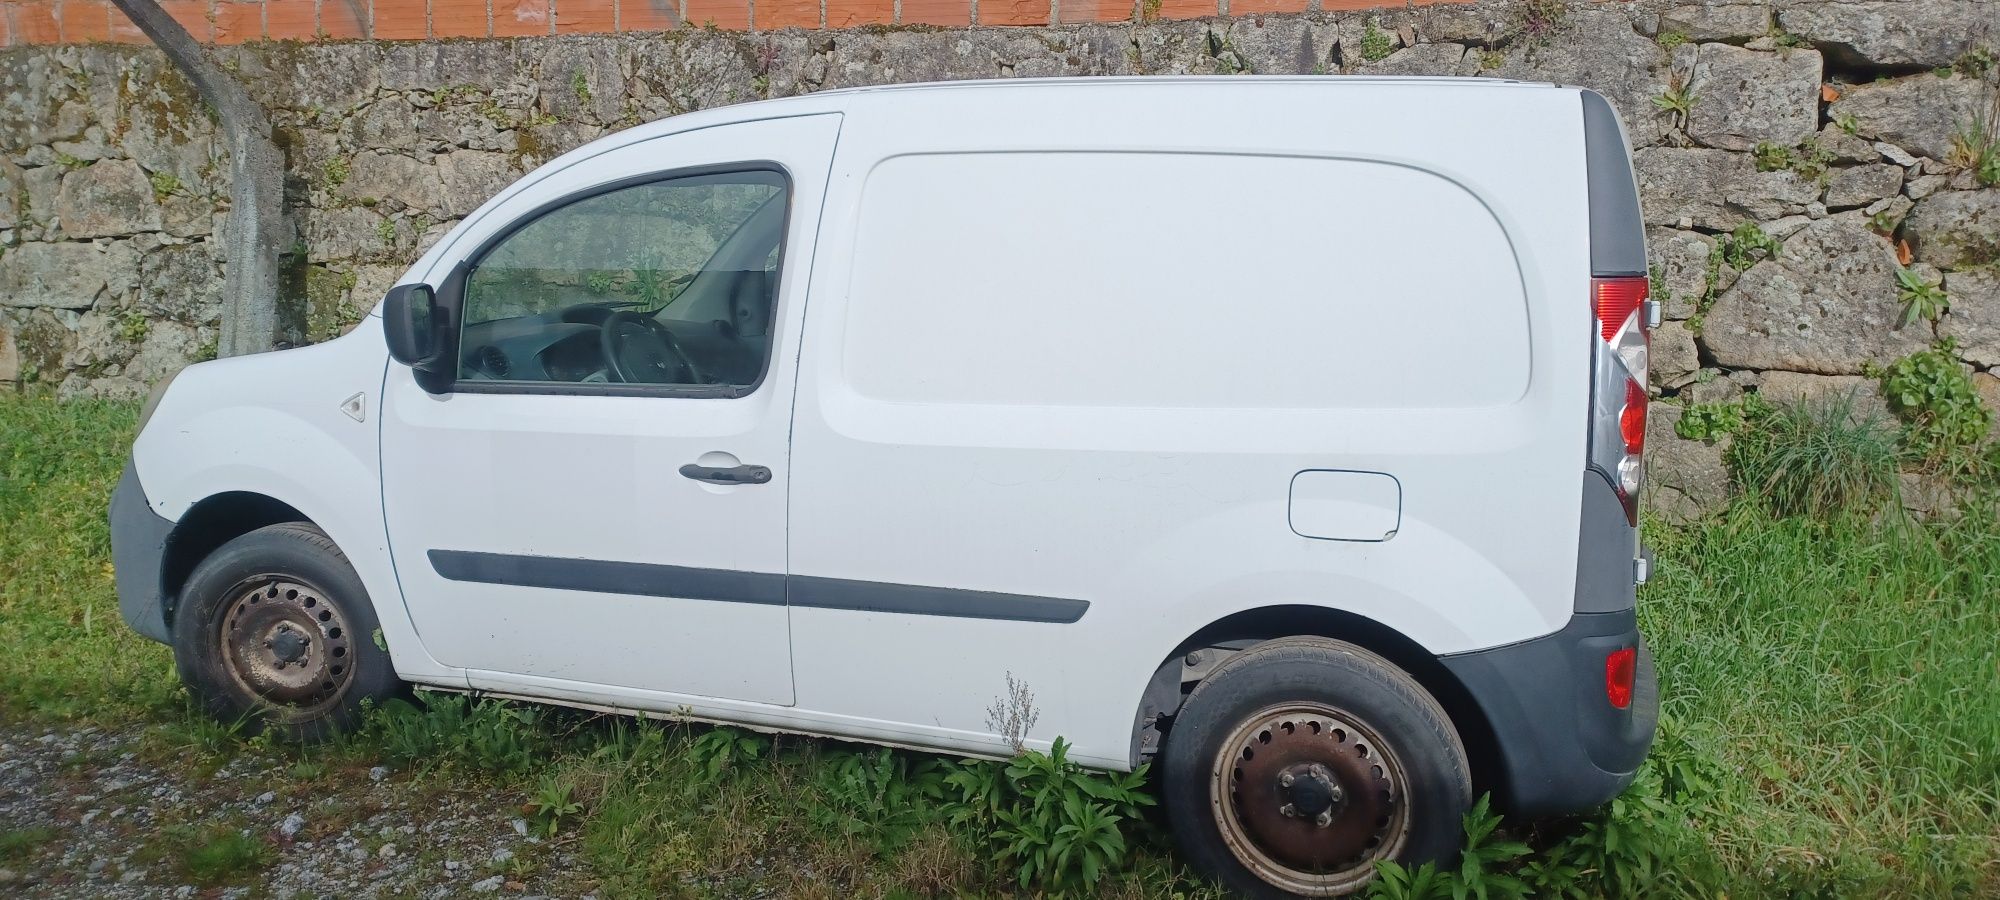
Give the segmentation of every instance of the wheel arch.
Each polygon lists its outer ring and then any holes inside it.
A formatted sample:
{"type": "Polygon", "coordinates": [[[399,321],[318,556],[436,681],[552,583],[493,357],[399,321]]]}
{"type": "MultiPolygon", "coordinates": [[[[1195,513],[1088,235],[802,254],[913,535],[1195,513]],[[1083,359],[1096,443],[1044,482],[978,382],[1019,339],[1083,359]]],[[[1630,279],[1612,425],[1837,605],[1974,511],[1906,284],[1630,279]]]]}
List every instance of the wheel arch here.
{"type": "Polygon", "coordinates": [[[195,568],[205,559],[228,542],[263,527],[288,522],[302,522],[320,526],[292,505],[271,496],[251,491],[230,491],[212,495],[194,503],[180,518],[169,533],[161,562],[160,577],[166,622],[170,628],[179,604],[181,591],[195,568]]]}
{"type": "Polygon", "coordinates": [[[1459,678],[1447,669],[1438,657],[1399,631],[1365,616],[1331,607],[1282,603],[1243,610],[1212,621],[1185,638],[1160,661],[1149,681],[1134,717],[1131,749],[1134,766],[1157,752],[1188,692],[1227,654],[1272,639],[1295,636],[1314,636],[1346,641],[1381,656],[1413,677],[1445,710],[1465,747],[1475,793],[1500,789],[1503,750],[1488,719],[1459,678]],[[1189,654],[1214,650],[1226,651],[1189,665],[1189,654]],[[1183,682],[1184,670],[1198,676],[1183,682]]]}

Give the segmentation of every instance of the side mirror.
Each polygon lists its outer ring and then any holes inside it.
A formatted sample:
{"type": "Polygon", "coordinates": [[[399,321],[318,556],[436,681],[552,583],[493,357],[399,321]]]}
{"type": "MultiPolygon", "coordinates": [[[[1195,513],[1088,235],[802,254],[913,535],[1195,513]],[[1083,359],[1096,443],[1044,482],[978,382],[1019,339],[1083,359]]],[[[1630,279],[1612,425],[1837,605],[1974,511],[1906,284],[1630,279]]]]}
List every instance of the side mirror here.
{"type": "Polygon", "coordinates": [[[424,283],[394,286],[385,297],[383,320],[385,337],[391,357],[398,362],[419,370],[431,368],[441,355],[440,319],[434,290],[424,283]]]}
{"type": "Polygon", "coordinates": [[[468,267],[462,263],[449,274],[438,288],[423,284],[398,285],[385,295],[382,318],[385,338],[391,358],[411,367],[418,385],[431,394],[449,394],[458,373],[458,344],[459,300],[462,296],[468,267]]]}

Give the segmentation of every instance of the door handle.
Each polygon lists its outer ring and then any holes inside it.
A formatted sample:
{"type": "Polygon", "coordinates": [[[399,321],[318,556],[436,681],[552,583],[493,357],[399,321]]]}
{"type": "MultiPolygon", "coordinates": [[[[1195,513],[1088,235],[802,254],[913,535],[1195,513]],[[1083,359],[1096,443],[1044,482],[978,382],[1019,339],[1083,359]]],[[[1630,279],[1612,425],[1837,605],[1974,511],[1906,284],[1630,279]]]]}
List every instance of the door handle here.
{"type": "Polygon", "coordinates": [[[731,467],[712,467],[689,463],[678,468],[681,475],[694,480],[722,484],[764,484],[771,480],[772,473],[768,467],[759,465],[742,465],[731,467]]]}

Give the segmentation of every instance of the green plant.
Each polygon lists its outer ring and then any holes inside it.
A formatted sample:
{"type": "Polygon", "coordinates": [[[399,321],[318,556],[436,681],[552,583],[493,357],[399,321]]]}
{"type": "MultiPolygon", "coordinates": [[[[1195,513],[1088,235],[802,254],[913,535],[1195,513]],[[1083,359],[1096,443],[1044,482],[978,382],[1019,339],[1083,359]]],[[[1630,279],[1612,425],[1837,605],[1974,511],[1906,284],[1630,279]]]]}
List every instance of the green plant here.
{"type": "Polygon", "coordinates": [[[1504,54],[1496,50],[1486,50],[1481,53],[1479,57],[1480,70],[1496,70],[1505,65],[1506,59],[1504,54]]]}
{"type": "Polygon", "coordinates": [[[1858,134],[1860,126],[1857,117],[1848,112],[1842,112],[1834,117],[1833,122],[1842,132],[1851,136],[1858,134]]]}
{"type": "Polygon", "coordinates": [[[1684,409],[1674,426],[1676,434],[1684,439],[1710,442],[1735,432],[1742,427],[1746,419],[1746,402],[1755,403],[1754,396],[1737,401],[1693,404],[1684,409]]]}
{"type": "Polygon", "coordinates": [[[1394,51],[1394,43],[1388,34],[1379,28],[1375,19],[1370,17],[1365,23],[1360,48],[1362,57],[1369,62],[1381,61],[1394,51]]]}
{"type": "Polygon", "coordinates": [[[239,882],[271,865],[275,857],[270,847],[241,828],[223,823],[214,823],[205,826],[175,825],[161,829],[153,841],[133,855],[136,860],[148,862],[168,861],[185,878],[203,886],[219,886],[239,882]]]}
{"type": "Polygon", "coordinates": [[[1878,234],[1886,237],[1893,234],[1900,220],[1898,216],[1886,208],[1875,213],[1869,217],[1869,228],[1878,234]]]}
{"type": "Polygon", "coordinates": [[[1680,46],[1687,43],[1689,39],[1685,33],[1670,30],[1660,32],[1655,39],[1656,43],[1665,50],[1671,51],[1680,46]]]}
{"type": "Polygon", "coordinates": [[[1758,171],[1770,171],[1791,170],[1810,180],[1822,180],[1829,174],[1831,164],[1836,158],[1835,154],[1819,145],[1815,139],[1809,137],[1795,147],[1786,147],[1766,141],[1758,143],[1752,150],[1755,166],[1758,171]]]}
{"type": "Polygon", "coordinates": [[[343,184],[351,175],[351,169],[349,161],[343,157],[336,157],[327,161],[323,167],[324,183],[329,188],[337,187],[343,184]]]}
{"type": "Polygon", "coordinates": [[[579,103],[589,103],[592,98],[592,94],[587,77],[582,70],[572,71],[571,82],[571,88],[579,103]]]}
{"type": "Polygon", "coordinates": [[[1454,900],[1453,883],[1451,877],[1430,862],[1408,867],[1394,861],[1383,861],[1376,866],[1377,877],[1369,886],[1369,897],[1373,900],[1454,900]]]}
{"type": "Polygon", "coordinates": [[[1795,163],[1791,149],[1766,141],[1756,143],[1752,150],[1755,166],[1758,171],[1774,171],[1788,169],[1795,163]]]}
{"type": "Polygon", "coordinates": [[[40,847],[55,838],[57,834],[53,828],[45,827],[29,827],[0,831],[0,862],[18,863],[26,860],[40,847]]]}
{"type": "Polygon", "coordinates": [[[689,752],[703,778],[710,783],[718,782],[730,769],[758,759],[769,749],[769,739],[754,733],[726,726],[718,726],[703,734],[692,743],[689,752]]]}
{"type": "Polygon", "coordinates": [[[1527,0],[1522,5],[1522,32],[1531,39],[1539,41],[1547,38],[1559,29],[1569,14],[1569,6],[1567,0],[1527,0]]]}
{"type": "Polygon", "coordinates": [[[1563,847],[1563,856],[1573,862],[1573,872],[1539,872],[1536,877],[1543,879],[1531,896],[1540,896],[1583,893],[1590,896],[1627,897],[1645,896],[1664,887],[1672,858],[1661,819],[1673,814],[1663,801],[1640,793],[1615,797],[1601,814],[1585,822],[1563,847]],[[1590,891],[1577,891],[1587,873],[1590,891]]]}
{"type": "Polygon", "coordinates": [[[1454,891],[1455,898],[1475,897],[1479,900],[1522,897],[1526,894],[1527,884],[1506,869],[1531,852],[1527,845],[1500,832],[1501,818],[1491,809],[1489,796],[1483,794],[1462,818],[1465,841],[1456,878],[1458,889],[1454,891]]]}
{"type": "Polygon", "coordinates": [[[181,189],[181,183],[177,176],[169,172],[154,172],[148,177],[157,203],[162,202],[181,189]]]}
{"type": "Polygon", "coordinates": [[[1378,900],[1418,900],[1424,898],[1459,900],[1523,900],[1534,895],[1528,882],[1515,873],[1522,859],[1532,852],[1529,846],[1501,831],[1501,817],[1490,808],[1490,797],[1483,794],[1461,818],[1465,842],[1456,868],[1442,868],[1433,862],[1407,867],[1390,860],[1377,863],[1377,880],[1371,884],[1369,896],[1378,900]]]}
{"type": "Polygon", "coordinates": [[[398,229],[393,219],[385,218],[378,223],[377,230],[378,237],[385,245],[394,246],[397,240],[398,229]]]}
{"type": "Polygon", "coordinates": [[[1794,150],[1793,170],[1806,179],[1824,182],[1830,174],[1832,163],[1838,158],[1835,153],[1819,144],[1816,138],[1807,137],[1794,150]]]}
{"type": "Polygon", "coordinates": [[[1938,285],[1927,281],[1911,269],[1899,267],[1896,272],[1900,300],[1903,305],[1900,327],[1908,327],[1920,318],[1935,322],[1949,309],[1949,298],[1938,285]]]}
{"type": "Polygon", "coordinates": [[[66,170],[75,171],[87,167],[92,163],[67,153],[59,150],[54,152],[55,163],[66,170]]]}
{"type": "Polygon", "coordinates": [[[806,811],[816,831],[868,841],[878,853],[887,854],[899,849],[922,828],[945,817],[946,813],[940,802],[947,792],[947,765],[938,759],[904,754],[885,748],[867,753],[844,752],[825,758],[812,779],[812,789],[806,811]]]}
{"type": "Polygon", "coordinates": [[[142,310],[132,309],[123,314],[119,321],[118,335],[121,341],[128,344],[137,344],[143,342],[149,333],[150,324],[142,310]]]}
{"type": "Polygon", "coordinates": [[[1746,222],[1739,225],[1730,233],[1719,238],[1717,244],[1721,262],[1739,271],[1746,270],[1762,259],[1775,255],[1779,248],[1778,242],[1770,237],[1754,222],[1746,222]]]}
{"type": "Polygon", "coordinates": [[[1969,79],[1983,79],[1995,66],[1995,57],[1993,51],[1985,47],[1973,47],[1962,54],[1954,63],[1952,69],[1957,73],[1969,79]]]}
{"type": "Polygon", "coordinates": [[[517,774],[528,770],[540,753],[544,739],[537,727],[538,713],[535,707],[517,705],[500,700],[437,692],[419,692],[417,705],[401,699],[390,700],[368,718],[365,733],[391,762],[423,768],[462,767],[498,774],[517,774]]]}
{"type": "Polygon", "coordinates": [[[196,348],[191,355],[190,362],[196,362],[211,361],[219,357],[219,340],[212,336],[196,348]]]}
{"type": "Polygon", "coordinates": [[[1022,887],[1037,885],[1060,892],[1082,890],[1128,860],[1126,831],[1155,800],[1144,790],[1146,766],[1126,774],[1092,772],[1067,759],[1068,743],[1057,737],[1049,752],[1026,751],[1004,766],[1004,777],[996,779],[989,770],[995,763],[967,763],[945,776],[944,783],[958,794],[946,806],[953,822],[980,825],[999,861],[1012,867],[1022,887]]]}
{"type": "Polygon", "coordinates": [[[524,806],[529,822],[546,837],[554,837],[564,823],[582,811],[584,805],[575,799],[573,784],[554,773],[546,773],[540,777],[534,797],[524,806]]]}
{"type": "Polygon", "coordinates": [[[1663,93],[1652,100],[1656,107],[1672,114],[1676,127],[1683,127],[1697,100],[1690,87],[1676,74],[1670,78],[1669,85],[1663,93]]]}
{"type": "Polygon", "coordinates": [[[1954,132],[1948,158],[1950,163],[1972,172],[1976,181],[1983,186],[2000,186],[2000,91],[1994,91],[1986,109],[1976,113],[1954,132]]]}
{"type": "Polygon", "coordinates": [[[1953,356],[1949,345],[1908,355],[1888,366],[1883,376],[1883,387],[1891,408],[1904,420],[1903,441],[1912,454],[1933,464],[1942,463],[1962,449],[1979,444],[1993,423],[1994,413],[1983,405],[1966,367],[1953,356]]]}
{"type": "Polygon", "coordinates": [[[1900,456],[1893,431],[1876,417],[1857,414],[1852,393],[1836,399],[1812,403],[1759,404],[1755,409],[1746,408],[1746,420],[1724,458],[1739,489],[1779,516],[1835,517],[1852,512],[1872,512],[1896,494],[1900,456]]]}

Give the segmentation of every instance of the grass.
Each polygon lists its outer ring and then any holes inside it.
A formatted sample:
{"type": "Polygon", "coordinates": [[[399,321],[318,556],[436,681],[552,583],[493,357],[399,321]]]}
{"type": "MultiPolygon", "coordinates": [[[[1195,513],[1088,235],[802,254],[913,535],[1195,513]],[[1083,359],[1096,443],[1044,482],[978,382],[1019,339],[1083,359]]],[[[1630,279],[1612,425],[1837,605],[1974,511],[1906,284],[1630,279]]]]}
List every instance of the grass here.
{"type": "Polygon", "coordinates": [[[1746,494],[1760,499],[1778,517],[1837,518],[1852,511],[1874,513],[1896,497],[1903,451],[1897,445],[1898,432],[1892,423],[1856,410],[1854,395],[1850,394],[1820,402],[1771,406],[1759,404],[1748,411],[1727,459],[1737,484],[1746,494]]]}
{"type": "Polygon", "coordinates": [[[45,827],[33,827],[0,831],[0,863],[16,863],[28,859],[36,850],[56,837],[56,833],[53,829],[45,827]]]}
{"type": "Polygon", "coordinates": [[[172,825],[159,829],[134,856],[134,860],[145,863],[166,863],[187,880],[202,886],[216,886],[248,883],[257,874],[268,868],[275,860],[274,850],[261,839],[251,836],[243,828],[222,822],[203,825],[172,825]]]}
{"type": "MultiPolygon", "coordinates": [[[[1640,608],[1665,687],[1662,734],[1638,783],[1606,813],[1487,836],[1489,897],[1534,894],[1763,897],[2000,895],[2000,523],[1990,511],[1933,523],[1839,511],[1879,506],[1881,434],[1770,415],[1738,436],[1770,434],[1738,482],[1783,500],[1746,501],[1693,527],[1649,529],[1660,563],[1640,608]]],[[[1103,805],[1071,821],[1099,841],[1062,859],[1103,859],[1095,884],[1031,872],[1029,891],[1141,898],[1217,896],[1168,851],[1153,808],[1114,799],[1117,780],[1054,769],[1055,775],[831,742],[595,716],[507,703],[426,696],[376,713],[367,732],[328,746],[282,750],[301,779],[383,762],[418,772],[418,784],[485,782],[533,827],[574,852],[601,897],[779,894],[802,897],[988,895],[1020,891],[1022,869],[1057,856],[1054,844],[1013,845],[1062,813],[1037,804],[1022,788],[1051,778],[1103,805]]],[[[0,715],[42,721],[154,722],[152,740],[187,750],[191,766],[242,743],[232,730],[189,718],[163,649],[128,633],[116,619],[102,514],[134,424],[131,406],[0,398],[0,715]]],[[[228,822],[163,832],[153,852],[203,883],[244,883],[269,863],[265,848],[228,822]]],[[[0,832],[0,858],[32,853],[48,836],[0,832]]],[[[1400,877],[1382,896],[1439,896],[1400,877]]],[[[1446,890],[1467,876],[1454,868],[1422,882],[1446,890]]]]}
{"type": "Polygon", "coordinates": [[[136,419],[135,404],[104,402],[55,403],[47,400],[0,395],[0,714],[109,721],[154,715],[175,705],[176,692],[169,654],[163,646],[134,638],[119,617],[112,580],[106,514],[109,495],[123,467],[136,419]]]}
{"type": "Polygon", "coordinates": [[[1701,785],[1682,806],[1740,896],[1989,895],[2000,888],[2000,640],[2000,531],[1990,513],[1923,527],[1895,517],[1874,522],[1851,516],[1833,525],[1804,518],[1776,519],[1747,505],[1694,532],[1653,531],[1656,552],[1667,562],[1641,610],[1667,689],[1663,719],[1671,725],[1667,760],[1684,759],[1701,785]]]}

